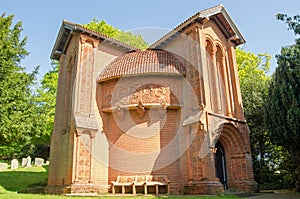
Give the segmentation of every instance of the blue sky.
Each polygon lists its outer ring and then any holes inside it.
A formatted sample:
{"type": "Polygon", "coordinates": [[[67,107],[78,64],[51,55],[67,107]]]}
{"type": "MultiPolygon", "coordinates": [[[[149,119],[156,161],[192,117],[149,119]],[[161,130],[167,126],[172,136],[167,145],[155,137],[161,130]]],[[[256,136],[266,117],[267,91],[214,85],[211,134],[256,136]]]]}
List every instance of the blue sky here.
{"type": "Polygon", "coordinates": [[[40,65],[40,79],[51,67],[50,55],[61,24],[64,19],[75,23],[82,24],[88,23],[94,18],[107,20],[106,22],[122,30],[130,30],[151,27],[155,27],[165,30],[171,30],[185,20],[197,12],[214,6],[219,4],[223,4],[231,17],[247,41],[242,47],[247,51],[255,53],[268,53],[272,56],[271,65],[272,72],[276,66],[276,60],[274,56],[279,53],[282,46],[288,45],[294,43],[295,37],[291,31],[287,31],[287,26],[282,22],[276,20],[275,16],[278,12],[290,15],[300,14],[300,0],[225,0],[221,1],[217,0],[153,0],[149,1],[135,0],[111,0],[107,1],[95,0],[84,1],[64,0],[39,1],[37,0],[0,0],[0,13],[13,14],[15,15],[14,22],[22,21],[23,27],[22,37],[28,36],[26,48],[31,54],[23,60],[22,65],[27,68],[27,71],[31,71],[35,66],[40,65]]]}

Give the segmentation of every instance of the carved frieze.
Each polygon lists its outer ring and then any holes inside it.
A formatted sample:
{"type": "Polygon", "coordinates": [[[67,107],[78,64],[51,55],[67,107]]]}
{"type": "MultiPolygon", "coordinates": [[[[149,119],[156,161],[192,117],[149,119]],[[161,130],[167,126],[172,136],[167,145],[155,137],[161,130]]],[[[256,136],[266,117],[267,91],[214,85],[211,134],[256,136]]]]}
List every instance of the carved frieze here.
{"type": "Polygon", "coordinates": [[[159,86],[155,85],[147,85],[135,91],[130,97],[129,103],[132,104],[138,104],[139,101],[143,102],[145,104],[155,103],[159,103],[169,104],[170,102],[170,88],[168,87],[159,86]]]}
{"type": "MultiPolygon", "coordinates": [[[[109,86],[107,85],[103,87],[102,108],[105,108],[122,107],[129,105],[138,105],[140,102],[145,105],[152,105],[150,104],[161,105],[165,109],[167,105],[172,104],[179,104],[177,97],[171,90],[170,86],[165,86],[152,84],[148,84],[141,87],[135,86],[139,89],[133,89],[133,87],[126,87],[124,86],[113,89],[109,89],[112,85],[109,86]]],[[[163,110],[162,113],[163,115],[163,110]]]]}

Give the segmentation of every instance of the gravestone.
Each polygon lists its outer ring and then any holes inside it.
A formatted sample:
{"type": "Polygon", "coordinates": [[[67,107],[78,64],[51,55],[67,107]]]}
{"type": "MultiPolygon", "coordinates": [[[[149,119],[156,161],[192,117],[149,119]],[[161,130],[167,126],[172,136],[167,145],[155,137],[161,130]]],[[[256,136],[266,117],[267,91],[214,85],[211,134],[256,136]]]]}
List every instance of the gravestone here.
{"type": "Polygon", "coordinates": [[[26,167],[31,167],[32,166],[31,163],[31,157],[29,156],[28,155],[27,160],[26,167]]]}
{"type": "Polygon", "coordinates": [[[21,166],[24,167],[26,166],[27,162],[27,158],[22,158],[22,162],[21,166]]]}
{"type": "Polygon", "coordinates": [[[42,158],[35,158],[35,164],[34,162],[35,166],[43,166],[44,162],[44,159],[42,158]]]}
{"type": "Polygon", "coordinates": [[[0,163],[0,170],[4,170],[8,169],[8,164],[6,163],[0,163]]]}
{"type": "Polygon", "coordinates": [[[11,162],[11,170],[17,169],[18,167],[18,160],[16,159],[12,159],[11,162]]]}

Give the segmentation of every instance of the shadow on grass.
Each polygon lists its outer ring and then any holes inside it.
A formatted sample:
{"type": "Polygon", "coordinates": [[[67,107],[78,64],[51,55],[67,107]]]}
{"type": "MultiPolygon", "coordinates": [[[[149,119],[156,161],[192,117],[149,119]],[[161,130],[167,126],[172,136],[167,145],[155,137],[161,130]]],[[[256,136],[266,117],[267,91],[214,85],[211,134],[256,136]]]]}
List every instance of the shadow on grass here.
{"type": "Polygon", "coordinates": [[[47,165],[46,167],[42,167],[38,168],[39,167],[26,168],[22,168],[15,170],[10,171],[10,170],[0,172],[0,186],[2,186],[5,190],[15,192],[19,192],[25,190],[32,189],[38,187],[43,187],[47,185],[47,165]]]}

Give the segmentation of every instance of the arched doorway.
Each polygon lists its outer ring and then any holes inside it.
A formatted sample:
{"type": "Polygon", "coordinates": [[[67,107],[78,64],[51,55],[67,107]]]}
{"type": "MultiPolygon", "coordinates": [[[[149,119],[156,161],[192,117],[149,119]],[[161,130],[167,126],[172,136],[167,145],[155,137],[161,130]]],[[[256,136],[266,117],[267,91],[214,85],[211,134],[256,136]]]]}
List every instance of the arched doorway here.
{"type": "Polygon", "coordinates": [[[215,163],[216,177],[219,178],[221,183],[223,184],[224,188],[224,189],[228,189],[227,179],[227,175],[226,162],[225,152],[224,148],[220,142],[219,140],[214,147],[218,150],[216,150],[215,159],[215,163]]]}

